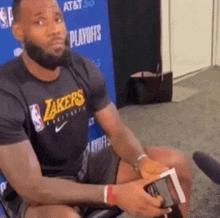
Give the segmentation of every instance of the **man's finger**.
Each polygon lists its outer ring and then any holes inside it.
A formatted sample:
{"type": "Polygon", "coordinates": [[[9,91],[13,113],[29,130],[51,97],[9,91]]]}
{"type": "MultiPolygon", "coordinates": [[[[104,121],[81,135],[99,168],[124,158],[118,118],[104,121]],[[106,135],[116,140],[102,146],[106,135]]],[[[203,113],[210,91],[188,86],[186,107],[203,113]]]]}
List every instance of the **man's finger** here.
{"type": "Polygon", "coordinates": [[[142,214],[144,217],[148,217],[150,216],[155,217],[159,217],[163,215],[168,214],[172,212],[172,209],[170,208],[162,209],[154,207],[150,207],[152,208],[148,208],[146,211],[146,209],[144,210],[143,208],[142,214]]]}
{"type": "Polygon", "coordinates": [[[146,204],[150,204],[155,207],[158,208],[159,208],[163,205],[164,201],[162,197],[161,196],[153,197],[149,194],[146,192],[145,193],[145,198],[146,196],[145,200],[146,204]]]}
{"type": "MultiPolygon", "coordinates": [[[[142,173],[142,177],[145,179],[151,180],[153,181],[157,180],[155,178],[155,176],[158,176],[158,174],[155,175],[155,174],[142,173]]],[[[158,179],[160,178],[159,176],[158,179]]]]}
{"type": "Polygon", "coordinates": [[[155,182],[155,181],[160,179],[160,176],[158,175],[153,175],[145,174],[149,176],[149,178],[144,178],[140,180],[139,180],[142,185],[143,183],[143,186],[147,185],[153,182],[155,182]]]}
{"type": "Polygon", "coordinates": [[[167,167],[163,167],[163,172],[168,171],[170,169],[167,167]]]}

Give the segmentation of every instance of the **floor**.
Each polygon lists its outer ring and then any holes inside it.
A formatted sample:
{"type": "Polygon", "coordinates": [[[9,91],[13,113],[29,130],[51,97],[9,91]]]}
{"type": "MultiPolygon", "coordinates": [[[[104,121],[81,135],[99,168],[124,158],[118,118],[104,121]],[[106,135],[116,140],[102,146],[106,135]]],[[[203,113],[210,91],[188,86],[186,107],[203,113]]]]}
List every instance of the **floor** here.
{"type": "MultiPolygon", "coordinates": [[[[125,122],[134,132],[140,141],[150,145],[167,145],[168,147],[179,148],[192,158],[192,154],[196,151],[202,151],[210,155],[220,162],[220,67],[215,66],[179,82],[174,85],[173,101],[169,103],[163,103],[147,105],[133,105],[124,107],[119,110],[121,116],[125,122]]],[[[220,186],[214,183],[191,161],[194,175],[192,191],[192,197],[189,218],[220,218],[220,186]]],[[[129,218],[128,214],[124,214],[120,217],[129,218]]]]}

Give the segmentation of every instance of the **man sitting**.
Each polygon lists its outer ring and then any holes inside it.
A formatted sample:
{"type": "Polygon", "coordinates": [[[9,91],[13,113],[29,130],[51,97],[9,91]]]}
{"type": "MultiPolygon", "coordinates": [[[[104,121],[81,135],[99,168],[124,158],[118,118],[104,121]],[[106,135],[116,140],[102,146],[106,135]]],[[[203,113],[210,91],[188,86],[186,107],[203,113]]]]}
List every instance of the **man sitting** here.
{"type": "Polygon", "coordinates": [[[160,208],[164,200],[160,197],[152,197],[143,190],[144,186],[157,179],[159,174],[170,168],[175,168],[186,197],[187,202],[179,206],[183,216],[186,218],[190,203],[192,177],[188,157],[178,150],[174,150],[164,147],[148,147],[144,150],[131,130],[122,122],[114,104],[107,97],[104,81],[98,69],[87,59],[71,52],[67,36],[67,31],[62,14],[56,0],[15,0],[13,4],[13,12],[14,18],[12,29],[15,38],[23,44],[24,50],[20,56],[3,67],[0,72],[0,100],[1,104],[0,115],[0,167],[8,182],[17,194],[8,206],[13,212],[13,218],[30,218],[81,217],[88,206],[115,205],[133,216],[148,217],[157,217],[170,213],[170,209],[160,208]],[[98,157],[86,148],[88,129],[88,118],[93,114],[109,138],[111,146],[101,151],[98,157]]]}

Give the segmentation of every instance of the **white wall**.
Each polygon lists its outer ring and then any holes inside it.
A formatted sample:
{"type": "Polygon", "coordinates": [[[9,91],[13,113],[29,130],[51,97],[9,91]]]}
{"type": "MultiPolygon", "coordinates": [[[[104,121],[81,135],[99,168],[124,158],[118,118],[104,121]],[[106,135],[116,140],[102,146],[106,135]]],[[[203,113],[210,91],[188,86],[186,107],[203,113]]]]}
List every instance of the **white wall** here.
{"type": "Polygon", "coordinates": [[[217,17],[216,21],[217,31],[215,32],[216,42],[214,46],[215,57],[214,61],[214,65],[220,65],[220,0],[216,0],[216,11],[217,17]]]}
{"type": "Polygon", "coordinates": [[[210,66],[212,63],[212,41],[213,33],[212,35],[213,13],[213,0],[161,0],[162,31],[162,45],[163,71],[172,70],[174,74],[174,78],[197,70],[206,67],[210,66]]]}
{"type": "Polygon", "coordinates": [[[170,45],[170,36],[169,31],[170,33],[169,12],[169,0],[161,0],[161,38],[161,51],[163,64],[163,72],[166,72],[171,71],[170,45]]]}

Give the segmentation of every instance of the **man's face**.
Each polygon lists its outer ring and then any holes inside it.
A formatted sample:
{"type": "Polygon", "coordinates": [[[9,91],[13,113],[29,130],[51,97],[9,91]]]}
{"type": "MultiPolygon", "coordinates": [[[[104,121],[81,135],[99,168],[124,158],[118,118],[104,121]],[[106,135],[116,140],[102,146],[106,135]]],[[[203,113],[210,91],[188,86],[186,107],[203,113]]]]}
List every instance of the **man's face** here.
{"type": "Polygon", "coordinates": [[[58,6],[56,1],[52,0],[23,0],[21,4],[21,22],[23,34],[24,35],[23,40],[24,45],[29,57],[35,61],[42,66],[49,69],[54,69],[58,66],[63,65],[70,52],[69,42],[67,38],[67,32],[65,24],[63,20],[62,14],[58,6]]]}

